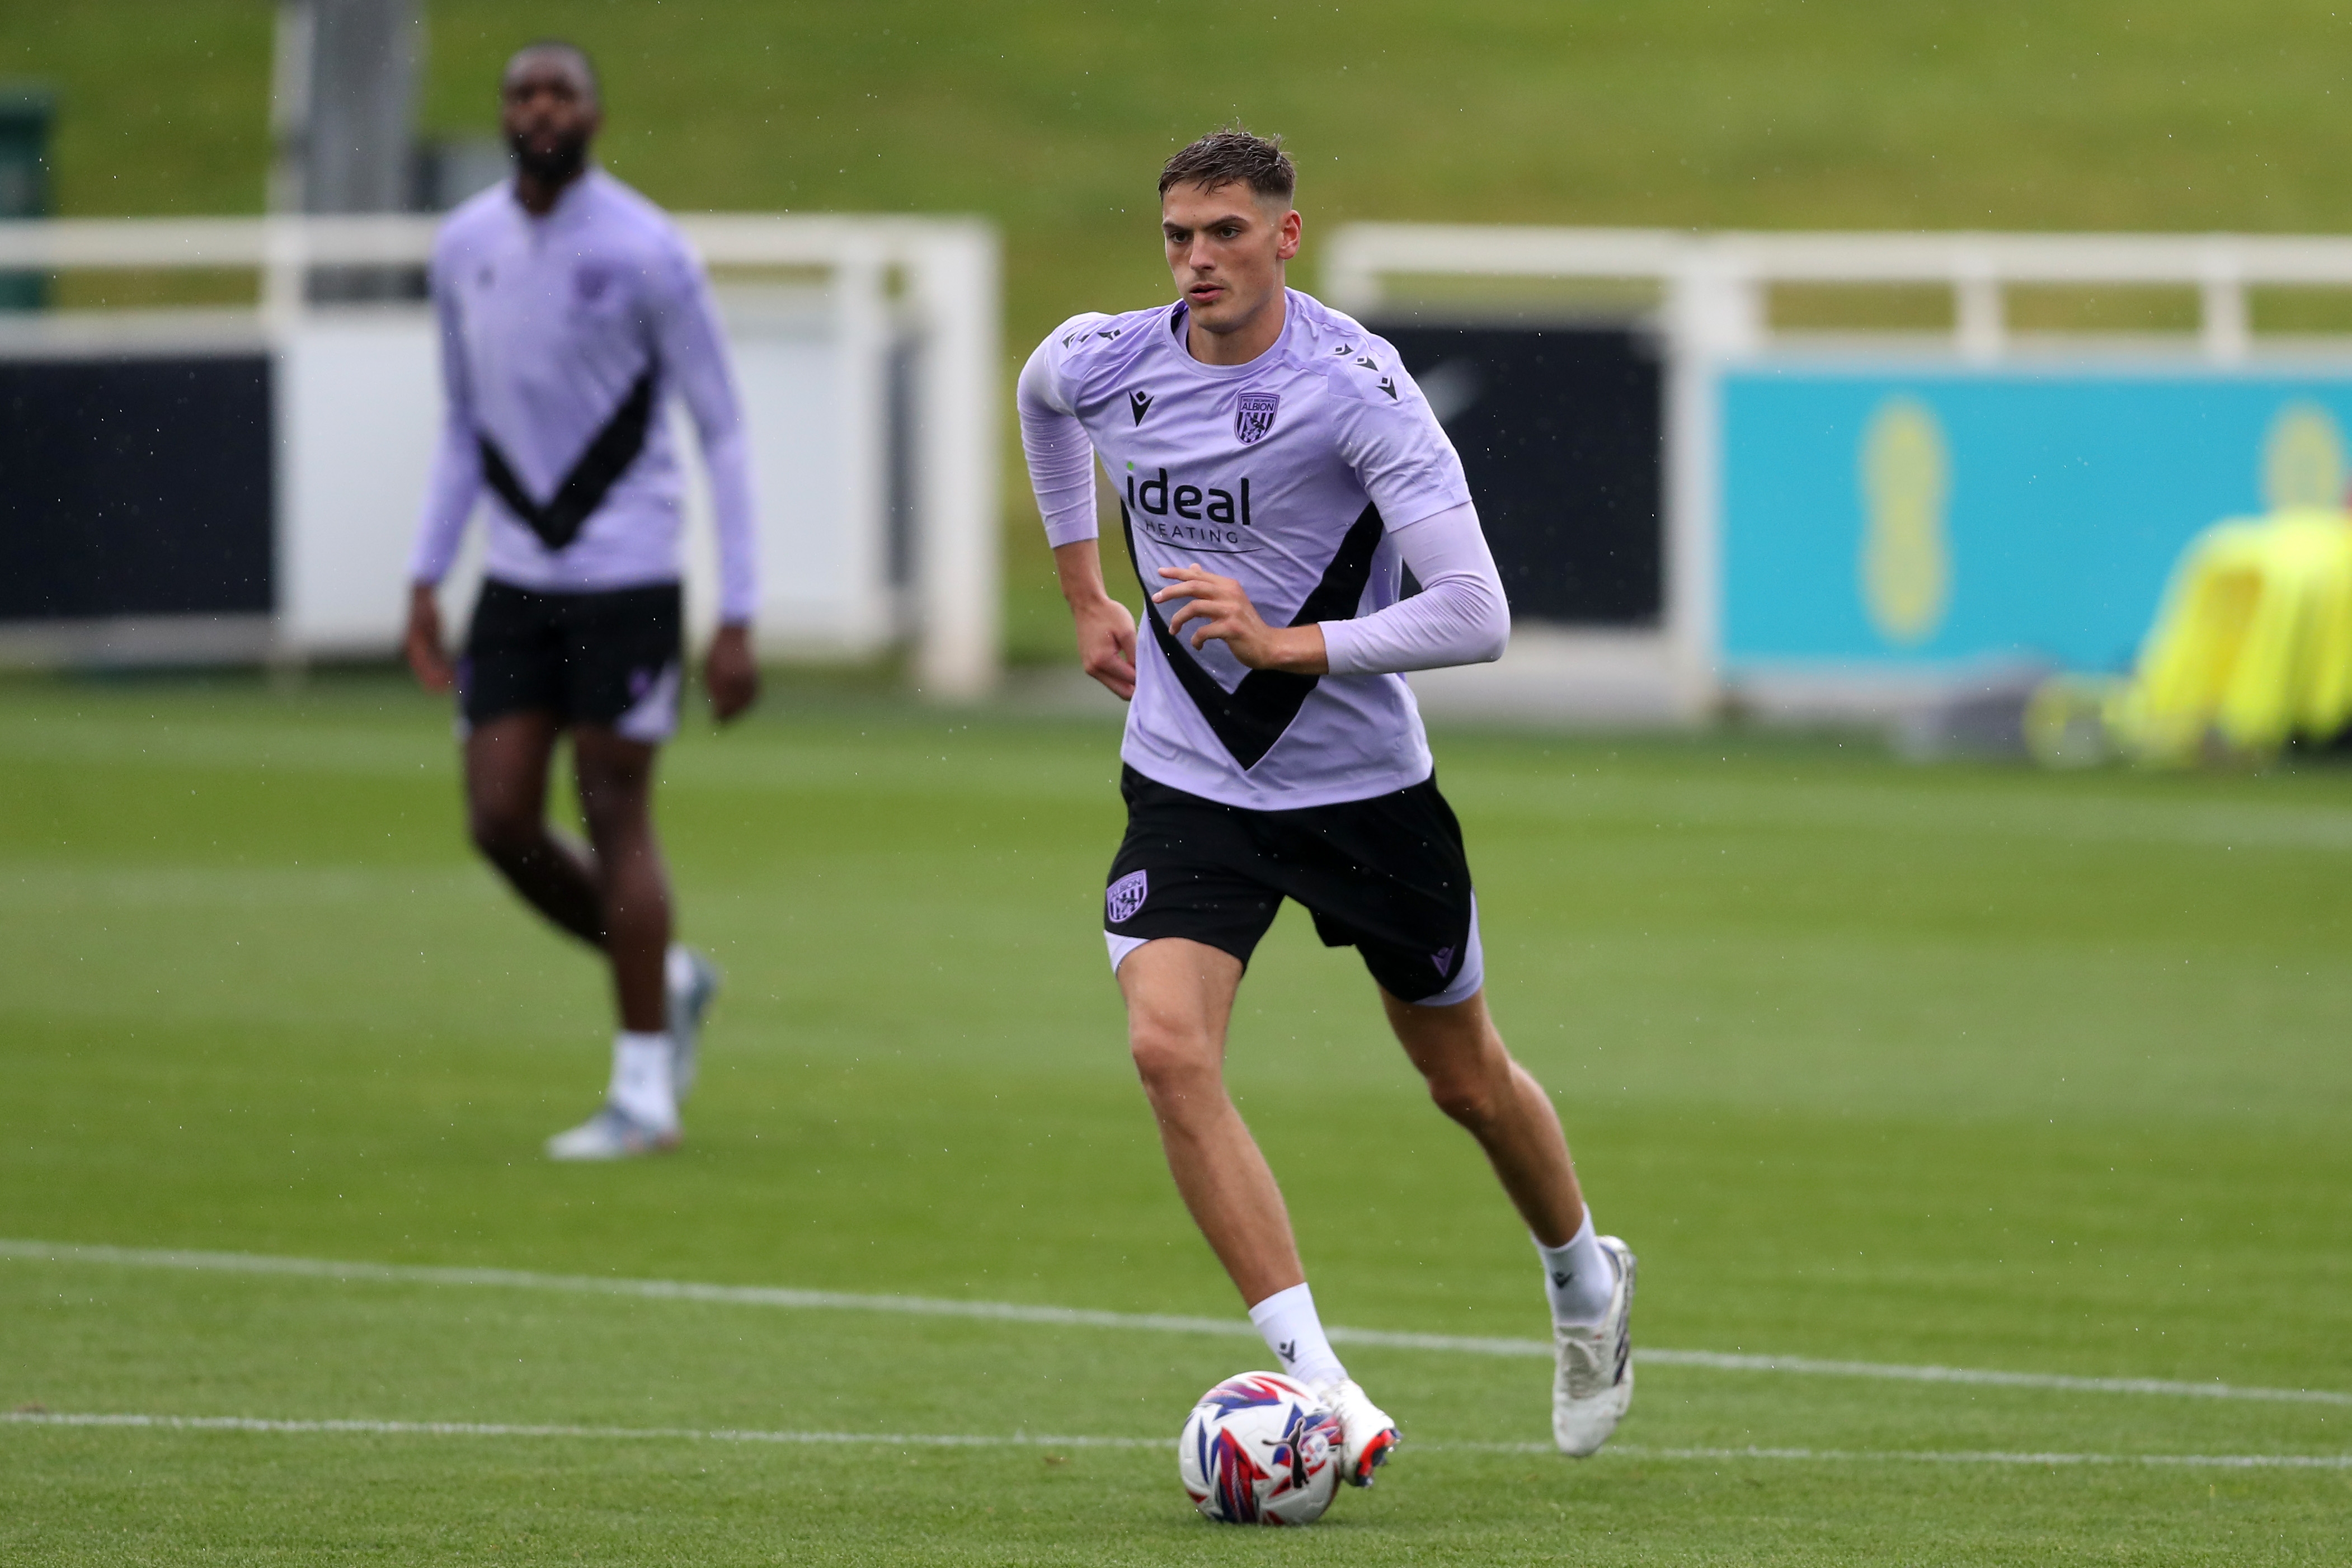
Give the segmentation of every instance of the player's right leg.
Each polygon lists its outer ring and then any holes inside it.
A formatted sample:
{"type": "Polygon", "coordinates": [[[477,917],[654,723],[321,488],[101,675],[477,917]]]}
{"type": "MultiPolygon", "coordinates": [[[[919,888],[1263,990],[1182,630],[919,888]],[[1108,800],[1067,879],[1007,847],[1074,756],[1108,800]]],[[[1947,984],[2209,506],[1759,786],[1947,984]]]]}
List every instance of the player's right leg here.
{"type": "Polygon", "coordinates": [[[1131,1055],[1156,1118],[1171,1172],[1192,1218],[1247,1303],[1255,1303],[1305,1281],[1283,1198],[1275,1177],[1224,1086],[1222,1072],[1228,1020],[1244,967],[1238,957],[1201,942],[1169,937],[1147,942],[1126,955],[1116,974],[1127,1005],[1131,1055]]]}
{"type": "Polygon", "coordinates": [[[533,710],[511,713],[473,726],[465,741],[464,765],[468,831],[476,848],[526,902],[561,929],[601,950],[604,938],[603,902],[586,848],[554,830],[545,817],[551,760],[561,728],[551,712],[533,710]]]}
{"type": "Polygon", "coordinates": [[[1367,1487],[1400,1441],[1394,1422],[1365,1396],[1330,1348],[1307,1286],[1278,1184],[1224,1086],[1222,1072],[1230,1013],[1243,970],[1241,959],[1220,948],[1183,938],[1160,938],[1129,948],[1116,971],[1129,1009],[1130,1050],[1155,1114],[1170,1169],[1189,1211],[1248,1305],[1253,1322],[1288,1372],[1314,1389],[1340,1421],[1342,1474],[1353,1486],[1367,1487]]]}
{"type": "MultiPolygon", "coordinates": [[[[621,1017],[606,1103],[591,1120],[549,1141],[550,1155],[566,1159],[610,1159],[673,1146],[677,1140],[674,998],[666,996],[664,948],[646,949],[648,933],[666,945],[668,925],[667,894],[651,832],[649,797],[654,745],[667,730],[617,735],[609,726],[615,718],[675,720],[675,678],[648,703],[634,703],[630,677],[646,663],[646,686],[677,645],[675,591],[614,595],[542,594],[493,580],[485,583],[469,627],[460,679],[468,826],[477,847],[526,901],[558,927],[604,954],[615,973],[621,1017]],[[547,821],[547,800],[552,753],[569,729],[594,852],[547,821]]],[[[686,981],[705,981],[685,997],[696,1020],[709,998],[709,977],[689,973],[686,981]]]]}
{"type": "Polygon", "coordinates": [[[567,716],[561,635],[552,598],[491,579],[484,583],[471,617],[458,681],[468,829],[475,846],[525,901],[560,928],[594,947],[604,946],[604,922],[594,867],[585,848],[551,827],[546,813],[551,759],[567,716]]]}
{"type": "Polygon", "coordinates": [[[1225,1268],[1282,1369],[1313,1386],[1341,1420],[1343,1473],[1352,1484],[1368,1486],[1398,1441],[1394,1425],[1348,1376],[1325,1335],[1302,1270],[1279,1187],[1223,1084],[1223,1067],[1231,1008],[1247,957],[1272,922],[1282,896],[1266,881],[1261,815],[1217,804],[1129,771],[1121,780],[1129,821],[1106,890],[1106,936],[1129,1012],[1130,1049],[1155,1113],[1171,1174],[1197,1225],[1225,1268]]]}

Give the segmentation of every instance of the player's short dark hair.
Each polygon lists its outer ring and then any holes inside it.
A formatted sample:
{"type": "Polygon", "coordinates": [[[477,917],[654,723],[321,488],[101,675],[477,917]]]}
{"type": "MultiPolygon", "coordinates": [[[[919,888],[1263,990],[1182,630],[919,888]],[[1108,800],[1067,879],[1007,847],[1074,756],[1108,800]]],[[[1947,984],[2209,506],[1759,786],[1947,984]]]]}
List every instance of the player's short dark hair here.
{"type": "Polygon", "coordinates": [[[1211,191],[1234,183],[1244,183],[1258,197],[1277,199],[1286,204],[1294,196],[1297,174],[1293,162],[1281,146],[1281,137],[1262,138],[1235,124],[1202,137],[1175,154],[1164,164],[1159,182],[1159,193],[1163,197],[1175,184],[1191,183],[1211,191]]]}
{"type": "Polygon", "coordinates": [[[583,47],[566,38],[544,37],[525,44],[512,54],[500,73],[501,87],[523,59],[530,56],[543,54],[558,54],[567,57],[579,68],[584,78],[592,99],[601,103],[601,80],[593,60],[583,47]]]}

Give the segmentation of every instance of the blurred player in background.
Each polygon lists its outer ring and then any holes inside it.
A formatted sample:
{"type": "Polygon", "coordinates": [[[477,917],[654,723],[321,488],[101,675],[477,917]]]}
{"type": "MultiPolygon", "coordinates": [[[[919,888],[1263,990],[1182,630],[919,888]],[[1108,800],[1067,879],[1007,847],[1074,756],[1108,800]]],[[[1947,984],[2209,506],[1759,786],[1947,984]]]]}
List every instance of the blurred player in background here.
{"type": "Polygon", "coordinates": [[[1440,793],[1415,702],[1399,672],[1496,659],[1509,636],[1508,609],[1455,452],[1391,346],[1284,281],[1301,235],[1292,162],[1277,145],[1235,129],[1203,138],[1167,162],[1160,182],[1165,253],[1181,297],[1175,306],[1070,319],[1033,354],[1018,382],[1024,446],[1087,671],[1131,705],[1122,750],[1129,828],[1108,874],[1105,934],[1129,1017],[1130,1042],[1179,1190],[1284,1369],[1317,1389],[1341,1419],[1345,1478],[1364,1486],[1398,1441],[1395,1427],[1347,1375],[1322,1329],[1276,1180],[1221,1079],[1228,1021],[1245,964],[1286,895],[1307,906],[1325,944],[1359,948],[1398,1038],[1435,1098],[1483,1146],[1539,1250],[1556,1333],[1555,1439],[1572,1455],[1596,1451],[1631,1402],[1630,1315],[1636,1260],[1616,1238],[1597,1236],[1549,1098],[1508,1053],[1486,1010],[1475,900],[1457,821],[1440,793]],[[1097,455],[1119,494],[1129,549],[1148,598],[1149,632],[1105,590],[1097,550],[1093,465],[1097,455]],[[1411,568],[1423,591],[1400,599],[1401,568],[1411,568]]]}
{"type": "Polygon", "coordinates": [[[669,887],[650,811],[656,755],[677,724],[684,675],[679,549],[683,475],[663,411],[670,393],[682,395],[697,426],[718,520],[721,623],[704,668],[712,707],[722,723],[742,713],[758,695],[749,622],[757,599],[752,503],[745,435],[712,298],[699,265],[663,212],[586,160],[602,119],[596,75],[581,49],[550,41],[516,53],[502,78],[503,130],[518,162],[514,179],[459,206],[440,230],[430,270],[441,335],[447,414],[415,549],[405,652],[418,679],[431,690],[458,689],[472,840],[526,901],[559,927],[604,952],[611,967],[620,1020],[604,1106],[546,1146],[553,1159],[612,1159],[671,1148],[680,1141],[679,1106],[694,1078],[698,1031],[719,977],[703,956],[673,942],[669,887]],[[447,658],[435,595],[484,489],[491,499],[487,574],[460,658],[447,658]],[[589,845],[582,846],[546,821],[549,773],[558,737],[569,734],[589,845]]]}

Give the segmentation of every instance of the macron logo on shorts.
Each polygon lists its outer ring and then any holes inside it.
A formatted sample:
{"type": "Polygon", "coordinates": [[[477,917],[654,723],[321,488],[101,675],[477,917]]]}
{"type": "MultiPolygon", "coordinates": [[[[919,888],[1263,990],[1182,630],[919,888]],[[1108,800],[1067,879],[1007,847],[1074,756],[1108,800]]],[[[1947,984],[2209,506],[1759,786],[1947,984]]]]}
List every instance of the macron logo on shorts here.
{"type": "Polygon", "coordinates": [[[1455,949],[1450,946],[1438,950],[1431,956],[1434,967],[1442,977],[1447,975],[1450,971],[1455,949]]]}
{"type": "Polygon", "coordinates": [[[1107,891],[1107,923],[1115,925],[1126,923],[1140,910],[1148,896],[1148,872],[1137,871],[1113,883],[1107,891]]]}

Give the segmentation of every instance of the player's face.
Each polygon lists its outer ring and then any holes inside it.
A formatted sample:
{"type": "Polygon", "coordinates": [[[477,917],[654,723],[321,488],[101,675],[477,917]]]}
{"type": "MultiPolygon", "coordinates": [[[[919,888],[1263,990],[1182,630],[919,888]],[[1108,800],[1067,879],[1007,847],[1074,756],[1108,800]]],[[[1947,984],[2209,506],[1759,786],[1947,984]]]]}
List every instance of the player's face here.
{"type": "Polygon", "coordinates": [[[584,159],[586,149],[601,125],[601,110],[591,83],[576,60],[561,51],[526,54],[513,64],[501,85],[502,123],[508,141],[525,168],[561,179],[577,171],[584,159]]]}
{"type": "Polygon", "coordinates": [[[1284,264],[1298,253],[1301,222],[1298,213],[1261,199],[1244,183],[1232,183],[1211,190],[1192,183],[1172,186],[1162,198],[1163,239],[1173,278],[1196,324],[1213,334],[1239,331],[1254,319],[1284,288],[1284,264]]]}

